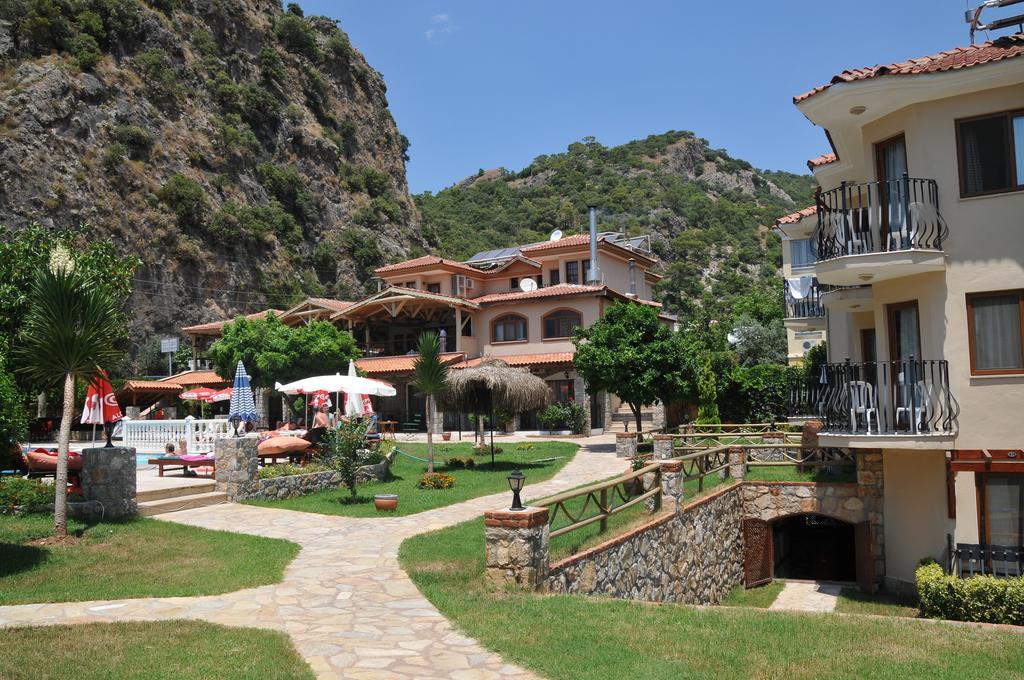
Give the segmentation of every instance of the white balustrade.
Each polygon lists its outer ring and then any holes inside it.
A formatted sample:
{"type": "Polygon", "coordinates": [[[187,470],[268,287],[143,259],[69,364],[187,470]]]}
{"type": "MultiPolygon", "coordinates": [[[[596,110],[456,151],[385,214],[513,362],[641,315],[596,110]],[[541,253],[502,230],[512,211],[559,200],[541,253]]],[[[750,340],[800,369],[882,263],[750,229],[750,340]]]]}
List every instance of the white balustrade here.
{"type": "Polygon", "coordinates": [[[231,424],[225,419],[199,419],[189,416],[184,419],[174,420],[134,420],[127,417],[123,419],[121,432],[123,445],[148,450],[162,450],[168,442],[174,443],[177,449],[179,440],[185,440],[188,453],[213,452],[215,439],[229,436],[232,432],[231,424]]]}

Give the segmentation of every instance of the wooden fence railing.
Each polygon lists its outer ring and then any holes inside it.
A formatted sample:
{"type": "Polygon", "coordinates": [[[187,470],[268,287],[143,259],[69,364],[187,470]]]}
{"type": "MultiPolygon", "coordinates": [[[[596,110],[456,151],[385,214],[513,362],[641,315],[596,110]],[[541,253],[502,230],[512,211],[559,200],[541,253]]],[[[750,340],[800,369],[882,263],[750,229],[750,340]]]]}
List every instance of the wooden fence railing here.
{"type": "Polygon", "coordinates": [[[683,482],[698,480],[698,492],[702,492],[704,488],[704,478],[709,475],[717,473],[727,467],[729,463],[729,446],[721,446],[699,450],[681,455],[673,459],[682,463],[683,482]]]}
{"type": "Polygon", "coordinates": [[[533,504],[539,507],[548,507],[549,513],[550,538],[554,538],[599,522],[601,532],[606,531],[608,518],[631,507],[652,499],[654,512],[660,510],[662,493],[660,463],[653,463],[615,478],[546,498],[533,504]],[[568,520],[568,524],[555,528],[558,517],[568,520]],[[650,479],[649,486],[644,479],[650,479]]]}
{"type": "Polygon", "coordinates": [[[697,424],[690,423],[679,427],[680,434],[710,434],[752,433],[761,434],[766,432],[783,431],[788,425],[784,423],[731,423],[697,424]]]}

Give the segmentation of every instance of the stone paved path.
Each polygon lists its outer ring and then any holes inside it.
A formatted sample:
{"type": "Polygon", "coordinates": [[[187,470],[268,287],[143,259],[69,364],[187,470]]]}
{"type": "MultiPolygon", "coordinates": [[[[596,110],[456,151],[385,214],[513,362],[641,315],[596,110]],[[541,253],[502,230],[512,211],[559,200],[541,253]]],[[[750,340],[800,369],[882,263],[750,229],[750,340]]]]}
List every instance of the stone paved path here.
{"type": "Polygon", "coordinates": [[[844,585],[840,584],[821,582],[786,582],[785,586],[771,606],[770,610],[779,610],[821,612],[830,612],[835,610],[838,600],[838,596],[844,585]]]}
{"type": "MultiPolygon", "coordinates": [[[[287,567],[282,583],[217,596],[44,604],[0,607],[0,627],[6,626],[187,618],[234,626],[257,626],[287,632],[318,677],[385,680],[415,678],[449,678],[456,680],[495,678],[533,678],[529,672],[508,664],[459,632],[422,596],[398,564],[398,547],[405,538],[482,516],[484,511],[508,503],[508,492],[400,518],[384,519],[345,518],[234,504],[225,504],[170,514],[161,518],[194,526],[288,539],[303,547],[295,560],[287,567]]],[[[614,458],[614,445],[606,438],[594,438],[554,479],[527,486],[527,498],[538,498],[623,472],[628,462],[614,458]]]]}

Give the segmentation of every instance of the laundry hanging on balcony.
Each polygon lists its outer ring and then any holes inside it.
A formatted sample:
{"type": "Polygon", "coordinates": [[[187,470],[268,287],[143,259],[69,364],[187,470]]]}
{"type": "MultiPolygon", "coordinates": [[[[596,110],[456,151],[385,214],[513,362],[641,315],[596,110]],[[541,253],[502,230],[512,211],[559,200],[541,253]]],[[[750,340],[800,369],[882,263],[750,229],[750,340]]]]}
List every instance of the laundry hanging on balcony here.
{"type": "Polygon", "coordinates": [[[808,276],[803,276],[799,277],[786,279],[786,294],[790,301],[796,301],[805,299],[809,297],[813,288],[814,282],[814,277],[808,276]]]}

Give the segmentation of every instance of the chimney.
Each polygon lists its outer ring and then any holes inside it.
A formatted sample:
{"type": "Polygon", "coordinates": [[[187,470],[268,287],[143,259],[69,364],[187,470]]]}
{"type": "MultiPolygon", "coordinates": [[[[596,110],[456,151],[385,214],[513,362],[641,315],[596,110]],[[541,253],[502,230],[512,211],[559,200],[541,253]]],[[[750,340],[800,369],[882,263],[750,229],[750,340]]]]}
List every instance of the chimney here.
{"type": "Polygon", "coordinates": [[[598,265],[597,250],[597,207],[592,205],[588,207],[589,215],[589,249],[590,259],[589,276],[586,282],[589,284],[600,285],[601,277],[598,265]]]}
{"type": "Polygon", "coordinates": [[[630,258],[628,261],[629,281],[629,291],[628,295],[631,297],[637,297],[636,272],[636,262],[634,258],[630,258]]]}

